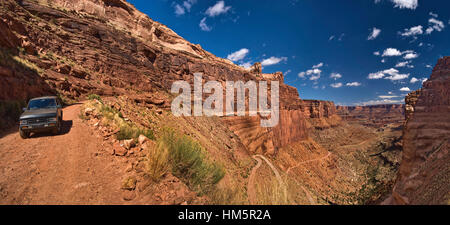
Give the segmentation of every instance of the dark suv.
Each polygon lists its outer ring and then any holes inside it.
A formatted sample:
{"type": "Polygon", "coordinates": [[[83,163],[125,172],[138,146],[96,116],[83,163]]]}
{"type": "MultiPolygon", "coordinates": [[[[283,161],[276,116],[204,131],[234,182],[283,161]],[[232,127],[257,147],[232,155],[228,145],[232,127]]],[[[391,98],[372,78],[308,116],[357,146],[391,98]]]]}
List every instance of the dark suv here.
{"type": "Polygon", "coordinates": [[[49,96],[45,97],[42,97],[31,99],[28,104],[27,108],[22,109],[25,110],[20,117],[20,122],[19,131],[21,138],[28,138],[31,132],[52,131],[54,135],[60,133],[61,129],[63,113],[61,100],[55,96],[49,96]]]}

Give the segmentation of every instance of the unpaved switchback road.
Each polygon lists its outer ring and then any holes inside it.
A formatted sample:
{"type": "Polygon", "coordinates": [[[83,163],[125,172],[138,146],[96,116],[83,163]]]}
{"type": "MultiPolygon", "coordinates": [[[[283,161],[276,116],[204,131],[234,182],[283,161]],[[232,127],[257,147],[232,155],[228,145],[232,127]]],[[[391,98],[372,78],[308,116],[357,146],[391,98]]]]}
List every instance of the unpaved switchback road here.
{"type": "Polygon", "coordinates": [[[28,139],[21,139],[17,132],[6,135],[0,139],[0,204],[121,204],[120,183],[119,162],[102,150],[102,139],[94,134],[88,125],[84,124],[79,117],[80,105],[72,105],[63,110],[63,127],[61,135],[41,134],[34,134],[28,139]]]}
{"type": "Polygon", "coordinates": [[[265,161],[270,168],[274,174],[276,179],[279,184],[280,188],[282,188],[283,194],[285,198],[287,195],[287,190],[285,185],[278,171],[275,167],[267,158],[262,155],[253,155],[252,158],[257,161],[257,163],[252,169],[249,177],[249,181],[247,185],[247,189],[248,197],[250,204],[255,204],[257,203],[257,199],[255,185],[255,178],[257,171],[260,167],[262,163],[261,159],[265,161]]]}

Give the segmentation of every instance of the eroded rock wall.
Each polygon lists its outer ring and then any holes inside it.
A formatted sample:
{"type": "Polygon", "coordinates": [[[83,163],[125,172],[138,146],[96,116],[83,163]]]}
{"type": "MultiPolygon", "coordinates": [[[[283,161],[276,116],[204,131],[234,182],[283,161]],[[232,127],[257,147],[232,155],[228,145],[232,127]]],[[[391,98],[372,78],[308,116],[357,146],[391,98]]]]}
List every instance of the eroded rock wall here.
{"type": "Polygon", "coordinates": [[[353,122],[357,122],[363,125],[376,127],[380,127],[392,123],[401,122],[404,120],[405,106],[401,104],[384,104],[380,105],[358,106],[337,106],[337,114],[343,119],[347,121],[353,122]]]}
{"type": "Polygon", "coordinates": [[[415,92],[407,96],[405,100],[407,106],[407,121],[404,129],[403,142],[403,157],[401,162],[397,180],[393,192],[393,204],[448,204],[450,197],[450,158],[449,149],[450,125],[450,57],[445,57],[440,59],[435,67],[429,80],[424,83],[420,92],[415,92]]]}

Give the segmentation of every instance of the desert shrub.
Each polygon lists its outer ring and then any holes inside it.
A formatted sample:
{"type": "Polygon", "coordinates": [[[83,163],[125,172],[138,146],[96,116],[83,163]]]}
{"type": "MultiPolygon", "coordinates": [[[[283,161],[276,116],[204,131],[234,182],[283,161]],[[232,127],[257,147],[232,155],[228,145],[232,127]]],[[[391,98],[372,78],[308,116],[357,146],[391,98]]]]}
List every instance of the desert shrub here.
{"type": "Polygon", "coordinates": [[[207,159],[205,150],[195,141],[189,137],[184,135],[178,135],[171,129],[164,129],[161,136],[158,140],[158,145],[166,146],[169,153],[169,162],[170,162],[173,174],[181,179],[189,186],[202,194],[204,194],[211,190],[224,176],[225,172],[222,166],[207,159]]]}
{"type": "MultiPolygon", "coordinates": [[[[100,114],[102,123],[108,126],[120,129],[119,130],[116,135],[117,140],[137,139],[141,134],[152,140],[156,139],[155,138],[152,130],[140,127],[133,123],[124,119],[122,113],[116,110],[109,106],[104,104],[99,100],[98,102],[92,101],[86,104],[86,108],[87,107],[95,108],[98,113],[100,114]]],[[[91,98],[98,100],[95,95],[91,98]]]]}
{"type": "Polygon", "coordinates": [[[90,100],[94,100],[95,99],[101,102],[102,102],[102,100],[100,96],[96,94],[91,94],[89,95],[88,96],[89,101],[90,100]]]}
{"type": "Polygon", "coordinates": [[[141,134],[145,136],[150,139],[154,139],[154,135],[152,130],[146,129],[142,129],[132,125],[128,123],[126,123],[119,126],[119,131],[116,135],[118,140],[135,139],[137,139],[141,134]]]}
{"type": "Polygon", "coordinates": [[[156,147],[149,149],[149,152],[147,156],[146,166],[146,170],[147,174],[153,181],[157,182],[168,172],[170,168],[169,161],[169,152],[166,146],[165,146],[160,142],[159,142],[156,147]]]}

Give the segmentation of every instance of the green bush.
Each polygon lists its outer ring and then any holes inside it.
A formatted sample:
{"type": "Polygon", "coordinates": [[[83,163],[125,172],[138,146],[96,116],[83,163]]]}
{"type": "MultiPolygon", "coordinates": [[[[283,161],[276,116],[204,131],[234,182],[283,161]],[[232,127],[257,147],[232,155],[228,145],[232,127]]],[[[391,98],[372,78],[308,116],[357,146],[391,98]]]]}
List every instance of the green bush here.
{"type": "Polygon", "coordinates": [[[177,135],[172,129],[164,129],[161,137],[158,142],[167,147],[169,154],[169,161],[171,165],[173,174],[183,180],[193,189],[203,194],[207,193],[214,188],[214,185],[218,183],[224,176],[225,172],[222,166],[207,159],[205,155],[206,153],[204,149],[195,141],[189,137],[184,135],[182,136],[177,135]]]}
{"type": "Polygon", "coordinates": [[[129,124],[123,124],[125,125],[121,125],[120,124],[119,131],[116,135],[118,140],[137,139],[141,134],[145,136],[150,139],[154,139],[154,135],[152,130],[147,129],[143,129],[133,126],[129,124]]]}
{"type": "Polygon", "coordinates": [[[149,149],[149,152],[147,156],[146,169],[146,171],[149,176],[153,181],[157,182],[168,172],[170,168],[169,159],[169,153],[167,148],[168,147],[164,146],[160,141],[157,146],[149,149]]]}
{"type": "Polygon", "coordinates": [[[103,102],[100,96],[96,94],[91,94],[89,95],[88,96],[88,100],[94,100],[95,99],[101,102],[103,102]]]}
{"type": "MultiPolygon", "coordinates": [[[[99,108],[101,115],[113,123],[119,128],[119,132],[115,135],[118,140],[136,139],[142,134],[148,138],[154,140],[155,138],[152,130],[144,128],[140,128],[133,124],[124,120],[122,113],[114,109],[107,105],[101,104],[99,108]]],[[[94,95],[93,99],[97,99],[94,95]]]]}

